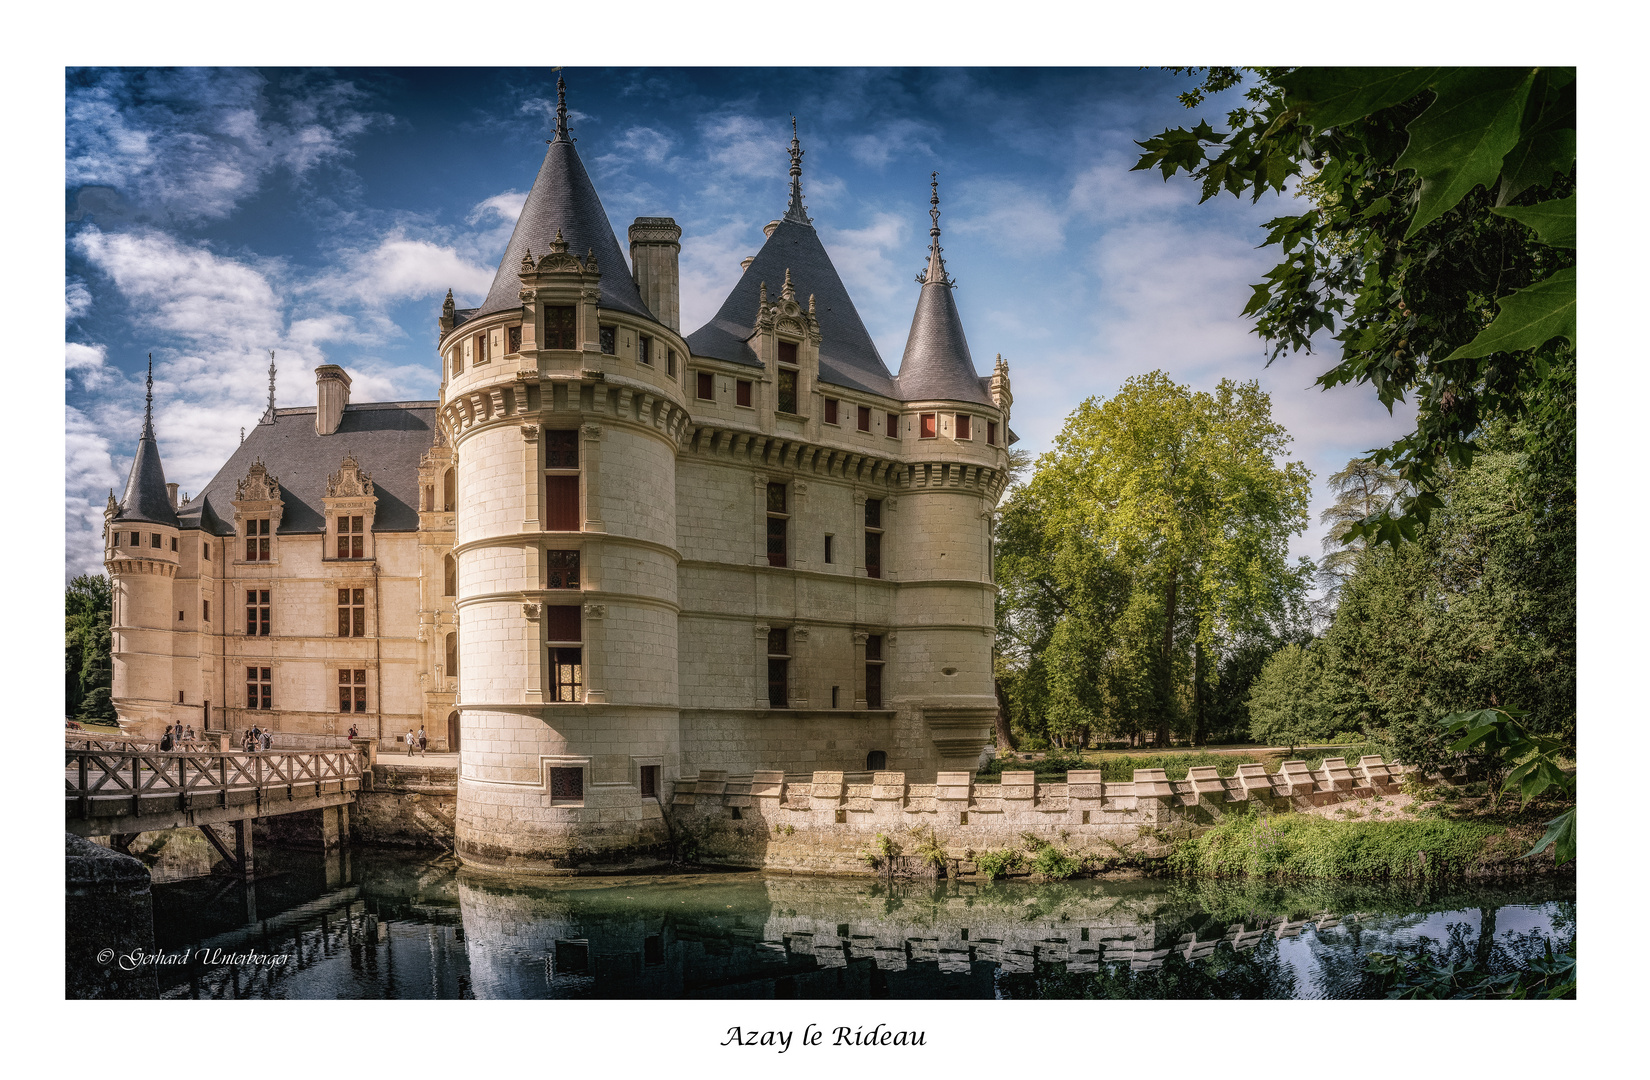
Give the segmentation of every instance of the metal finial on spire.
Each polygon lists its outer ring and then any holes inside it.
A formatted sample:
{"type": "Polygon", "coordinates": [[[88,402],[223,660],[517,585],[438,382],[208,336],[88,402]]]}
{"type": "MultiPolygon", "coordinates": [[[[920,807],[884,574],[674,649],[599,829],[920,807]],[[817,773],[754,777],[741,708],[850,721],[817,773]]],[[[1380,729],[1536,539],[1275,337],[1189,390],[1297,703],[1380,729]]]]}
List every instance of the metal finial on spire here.
{"type": "Polygon", "coordinates": [[[558,76],[557,87],[557,93],[558,99],[556,113],[555,141],[571,141],[567,122],[568,116],[566,102],[566,90],[564,77],[558,76]]]}
{"type": "Polygon", "coordinates": [[[939,224],[940,212],[939,205],[937,172],[932,172],[931,177],[931,227],[930,231],[931,241],[928,266],[917,277],[918,281],[924,283],[936,283],[950,287],[955,284],[947,275],[939,242],[941,231],[939,224]]]}
{"type": "Polygon", "coordinates": [[[270,354],[268,397],[268,407],[266,412],[260,420],[260,424],[272,424],[276,422],[276,375],[275,350],[271,349],[270,354]]]}
{"type": "Polygon", "coordinates": [[[146,395],[144,424],[141,437],[151,439],[155,438],[152,423],[152,401],[153,397],[152,390],[153,385],[152,368],[152,352],[148,356],[148,366],[146,378],[146,395]]]}
{"type": "Polygon", "coordinates": [[[789,148],[791,161],[790,170],[790,200],[784,219],[811,225],[811,219],[807,214],[803,200],[801,182],[801,161],[805,152],[801,149],[796,129],[796,119],[793,115],[793,136],[789,148]]]}

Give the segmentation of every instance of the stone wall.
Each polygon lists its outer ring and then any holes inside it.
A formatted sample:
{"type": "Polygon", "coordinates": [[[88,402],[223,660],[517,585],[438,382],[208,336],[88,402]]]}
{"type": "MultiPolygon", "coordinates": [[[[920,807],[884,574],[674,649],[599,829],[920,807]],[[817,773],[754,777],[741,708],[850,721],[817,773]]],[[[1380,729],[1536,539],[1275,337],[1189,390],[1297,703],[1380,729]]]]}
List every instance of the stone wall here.
{"type": "Polygon", "coordinates": [[[138,964],[133,971],[125,971],[118,958],[137,952],[150,953],[155,949],[150,874],[140,860],[66,833],[66,997],[71,999],[152,998],[159,996],[154,965],[138,964]]]}
{"type": "Polygon", "coordinates": [[[1004,772],[999,783],[981,783],[966,772],[940,772],[933,783],[912,783],[900,772],[854,773],[815,771],[811,776],[759,770],[745,778],[705,769],[677,784],[670,809],[675,834],[700,863],[828,874],[879,873],[864,860],[882,834],[906,857],[927,839],[942,848],[953,872],[972,872],[971,852],[1020,846],[1027,833],[1076,855],[1106,857],[1161,857],[1173,842],[1219,821],[1231,809],[1256,804],[1276,813],[1396,791],[1406,767],[1369,755],[1351,766],[1342,758],[1328,758],[1314,771],[1303,761],[1284,762],[1280,772],[1268,775],[1261,764],[1244,764],[1233,777],[1219,777],[1214,767],[1192,768],[1184,781],[1170,781],[1162,769],[1136,770],[1133,781],[1106,782],[1099,771],[1071,771],[1065,783],[1039,782],[1033,772],[1004,772]]]}

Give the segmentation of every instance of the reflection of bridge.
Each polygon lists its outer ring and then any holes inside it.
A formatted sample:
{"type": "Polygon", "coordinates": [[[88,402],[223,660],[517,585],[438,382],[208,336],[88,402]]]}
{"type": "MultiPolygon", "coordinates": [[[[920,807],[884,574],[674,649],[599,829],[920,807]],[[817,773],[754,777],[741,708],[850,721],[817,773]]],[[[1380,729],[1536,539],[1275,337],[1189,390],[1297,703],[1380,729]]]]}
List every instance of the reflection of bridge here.
{"type": "Polygon", "coordinates": [[[347,830],[347,806],[361,787],[362,761],[354,750],[235,752],[220,750],[159,751],[146,744],[91,738],[71,738],[66,741],[66,829],[78,835],[119,838],[162,829],[199,827],[220,854],[240,871],[252,872],[251,845],[245,822],[252,819],[321,810],[323,846],[333,846],[347,830]],[[227,822],[234,829],[234,852],[211,826],[227,822]]]}

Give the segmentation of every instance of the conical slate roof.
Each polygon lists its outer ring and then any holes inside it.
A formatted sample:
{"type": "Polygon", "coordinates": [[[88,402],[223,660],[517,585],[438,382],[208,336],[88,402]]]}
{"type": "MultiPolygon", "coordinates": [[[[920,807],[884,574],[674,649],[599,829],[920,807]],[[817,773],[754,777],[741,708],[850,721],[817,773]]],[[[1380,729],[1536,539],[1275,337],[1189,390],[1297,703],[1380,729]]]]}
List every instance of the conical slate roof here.
{"type": "Polygon", "coordinates": [[[487,297],[476,312],[478,317],[521,306],[518,271],[524,254],[530,250],[536,258],[546,253],[559,230],[571,253],[583,259],[588,251],[595,254],[601,274],[601,306],[654,318],[642,299],[604,209],[566,129],[564,94],[558,109],[557,131],[524,205],[487,297]]]}
{"type": "Polygon", "coordinates": [[[114,522],[143,522],[177,527],[179,522],[166,486],[162,464],[152,424],[152,365],[146,381],[146,402],[144,424],[126,487],[114,522]]]}
{"type": "Polygon", "coordinates": [[[945,400],[992,404],[976,373],[953,294],[955,286],[946,272],[939,244],[937,177],[932,196],[929,265],[919,279],[923,282],[897,381],[902,400],[945,400]]]}

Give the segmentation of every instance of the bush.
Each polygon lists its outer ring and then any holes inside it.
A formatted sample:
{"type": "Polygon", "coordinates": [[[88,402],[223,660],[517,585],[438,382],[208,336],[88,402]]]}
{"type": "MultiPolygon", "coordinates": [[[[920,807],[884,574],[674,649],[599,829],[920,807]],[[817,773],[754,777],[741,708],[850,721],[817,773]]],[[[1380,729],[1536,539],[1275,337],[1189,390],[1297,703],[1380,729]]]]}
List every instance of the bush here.
{"type": "Polygon", "coordinates": [[[1199,837],[1178,842],[1168,861],[1176,873],[1213,877],[1310,878],[1435,879],[1472,868],[1484,851],[1487,839],[1503,830],[1488,823],[1453,821],[1364,822],[1336,821],[1305,814],[1266,815],[1249,812],[1231,816],[1199,837]]]}
{"type": "Polygon", "coordinates": [[[974,861],[979,872],[989,880],[1016,873],[1023,873],[1026,869],[1024,857],[1019,851],[1012,849],[982,851],[976,855],[974,861]]]}
{"type": "Polygon", "coordinates": [[[1031,864],[1031,869],[1035,872],[1056,880],[1062,880],[1071,876],[1081,869],[1082,863],[1079,859],[1066,855],[1054,846],[1045,844],[1037,853],[1031,864]]]}

